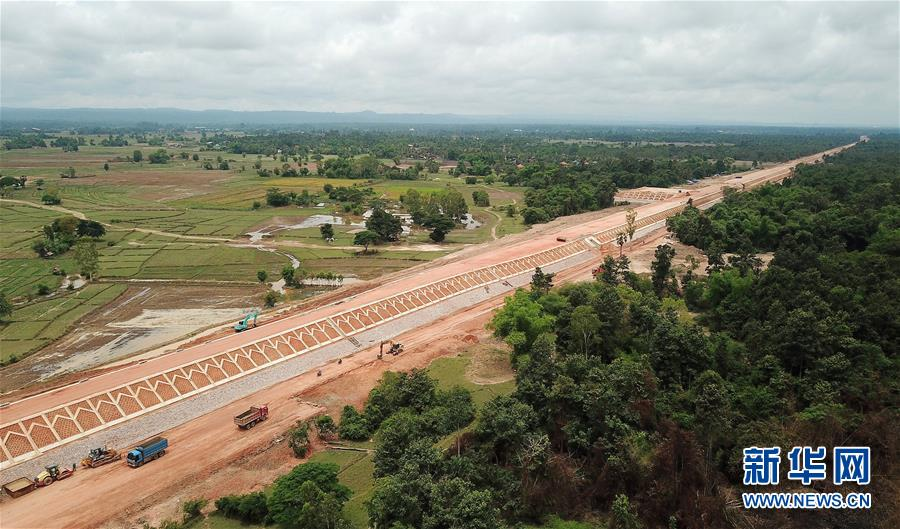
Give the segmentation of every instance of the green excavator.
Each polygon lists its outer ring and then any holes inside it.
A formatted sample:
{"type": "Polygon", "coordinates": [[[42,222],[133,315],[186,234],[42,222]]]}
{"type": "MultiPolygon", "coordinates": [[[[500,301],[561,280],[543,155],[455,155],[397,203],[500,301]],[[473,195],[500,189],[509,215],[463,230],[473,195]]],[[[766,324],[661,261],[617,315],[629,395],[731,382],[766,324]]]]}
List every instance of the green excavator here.
{"type": "Polygon", "coordinates": [[[256,321],[260,311],[254,310],[249,313],[241,320],[235,324],[233,328],[237,332],[241,332],[251,327],[256,327],[257,324],[256,321]]]}

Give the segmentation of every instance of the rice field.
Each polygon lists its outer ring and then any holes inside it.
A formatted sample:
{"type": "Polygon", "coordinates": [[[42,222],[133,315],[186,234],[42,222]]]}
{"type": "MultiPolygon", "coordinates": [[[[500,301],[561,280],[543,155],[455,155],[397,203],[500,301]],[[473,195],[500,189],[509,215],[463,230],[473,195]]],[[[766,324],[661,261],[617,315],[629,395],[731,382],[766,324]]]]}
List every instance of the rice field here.
{"type": "MultiPolygon", "coordinates": [[[[472,185],[443,173],[414,181],[370,181],[326,178],[314,175],[303,177],[260,177],[253,166],[257,161],[271,171],[283,164],[271,158],[200,150],[198,142],[167,148],[170,153],[188,152],[187,159],[177,156],[166,164],[150,164],[147,158],[157,147],[144,144],[121,147],[82,146],[74,153],[57,148],[0,151],[0,175],[28,178],[24,189],[4,189],[4,197],[33,204],[0,203],[0,291],[16,304],[11,323],[0,323],[4,359],[27,354],[46,344],[78,319],[108,300],[111,284],[93,284],[76,293],[60,290],[65,276],[77,273],[72,251],[49,259],[38,258],[31,246],[43,238],[42,227],[69,213],[41,208],[42,195],[53,190],[62,200],[60,207],[108,225],[106,235],[97,242],[101,281],[155,280],[256,282],[256,271],[265,270],[274,280],[290,262],[286,255],[233,245],[255,228],[296,224],[314,214],[335,214],[355,223],[364,221],[328,199],[323,186],[372,186],[376,197],[395,202],[412,187],[425,195],[451,188],[461,191],[482,227],[472,230],[453,230],[445,242],[446,251],[417,251],[415,244],[431,244],[427,230],[419,229],[408,239],[409,251],[395,246],[362,257],[355,249],[327,248],[317,227],[279,231],[270,240],[280,252],[294,255],[308,272],[336,272],[348,277],[371,278],[436,259],[464,245],[491,240],[494,226],[498,236],[523,228],[512,219],[506,221],[472,204],[472,190],[487,190],[493,205],[509,203],[522,197],[522,191],[502,184],[472,185]],[[300,194],[305,191],[313,196],[313,203],[324,202],[326,207],[266,207],[266,191],[273,187],[300,194]],[[34,318],[37,308],[61,304],[49,312],[61,314],[58,324],[34,318]],[[202,164],[220,157],[230,162],[229,170],[205,170],[202,164]],[[144,152],[144,162],[131,162],[131,155],[136,148],[144,152]],[[55,295],[47,300],[36,294],[42,285],[55,295]],[[62,178],[70,166],[77,178],[62,178]]],[[[334,246],[351,247],[357,226],[336,225],[334,246]]],[[[103,136],[87,136],[97,144],[103,136]]]]}
{"type": "Polygon", "coordinates": [[[0,327],[0,361],[4,364],[20,359],[28,354],[37,350],[65,334],[77,321],[94,310],[112,301],[125,291],[127,287],[123,284],[90,284],[77,291],[70,293],[60,292],[45,298],[36,300],[21,308],[16,308],[13,313],[0,327]]]}

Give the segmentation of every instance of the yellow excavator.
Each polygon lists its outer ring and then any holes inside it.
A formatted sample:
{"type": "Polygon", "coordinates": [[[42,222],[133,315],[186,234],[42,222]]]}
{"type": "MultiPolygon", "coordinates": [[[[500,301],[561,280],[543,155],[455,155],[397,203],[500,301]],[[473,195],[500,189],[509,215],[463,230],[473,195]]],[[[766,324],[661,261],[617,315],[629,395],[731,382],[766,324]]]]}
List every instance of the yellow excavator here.
{"type": "Polygon", "coordinates": [[[403,352],[404,345],[400,343],[396,343],[392,340],[388,340],[380,342],[380,347],[378,357],[380,359],[383,357],[385,344],[389,344],[389,348],[388,353],[396,356],[403,352]]]}

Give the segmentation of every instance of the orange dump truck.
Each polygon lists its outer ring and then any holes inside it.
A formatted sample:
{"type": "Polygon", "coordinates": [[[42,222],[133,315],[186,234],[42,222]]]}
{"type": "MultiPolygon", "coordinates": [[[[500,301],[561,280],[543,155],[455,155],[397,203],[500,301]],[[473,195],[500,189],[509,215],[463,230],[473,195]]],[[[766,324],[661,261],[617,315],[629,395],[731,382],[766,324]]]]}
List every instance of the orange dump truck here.
{"type": "Polygon", "coordinates": [[[268,417],[268,408],[266,404],[261,406],[252,406],[246,411],[234,417],[234,421],[237,426],[242,429],[249,429],[259,422],[266,420],[268,417]]]}

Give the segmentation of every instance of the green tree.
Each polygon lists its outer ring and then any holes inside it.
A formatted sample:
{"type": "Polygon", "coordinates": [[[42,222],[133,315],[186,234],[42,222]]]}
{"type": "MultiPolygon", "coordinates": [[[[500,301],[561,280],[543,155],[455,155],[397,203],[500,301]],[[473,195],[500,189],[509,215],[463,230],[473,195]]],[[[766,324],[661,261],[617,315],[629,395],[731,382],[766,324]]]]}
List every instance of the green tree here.
{"type": "Polygon", "coordinates": [[[633,511],[627,495],[619,494],[615,498],[611,510],[610,529],[641,529],[643,526],[638,517],[633,511]]]}
{"type": "Polygon", "coordinates": [[[487,192],[482,190],[472,192],[473,201],[476,206],[482,207],[486,207],[490,206],[490,200],[489,196],[487,192]]]}
{"type": "Polygon", "coordinates": [[[393,241],[397,240],[402,232],[402,225],[400,219],[379,207],[375,207],[372,211],[372,214],[366,222],[366,230],[376,233],[380,241],[393,241]]]}
{"type": "Polygon", "coordinates": [[[368,249],[370,245],[375,244],[379,239],[378,234],[372,231],[368,230],[364,230],[356,234],[354,238],[354,245],[360,246],[364,246],[363,254],[368,253],[368,249]]]}
{"type": "Polygon", "coordinates": [[[337,426],[330,415],[321,415],[316,418],[314,423],[316,428],[317,435],[320,439],[328,441],[333,440],[337,434],[337,426]]]}
{"type": "Polygon", "coordinates": [[[74,246],[74,257],[79,269],[80,273],[89,280],[93,280],[95,275],[99,269],[99,253],[94,241],[82,239],[74,246]]]}
{"type": "Polygon", "coordinates": [[[281,275],[285,282],[285,286],[295,286],[295,270],[292,265],[288,265],[283,267],[281,275]]]}
{"type": "Polygon", "coordinates": [[[429,496],[429,512],[423,519],[422,528],[427,529],[443,529],[448,528],[471,529],[485,529],[502,527],[500,512],[493,503],[493,496],[489,490],[477,490],[471,482],[458,478],[446,478],[439,481],[431,488],[429,496]]]}
{"type": "Polygon", "coordinates": [[[103,237],[106,233],[105,227],[100,223],[96,221],[80,219],[78,222],[75,234],[80,237],[89,237],[97,239],[103,237]]]}
{"type": "Polygon", "coordinates": [[[141,162],[143,159],[143,154],[141,150],[134,150],[133,152],[132,159],[134,163],[141,162]]]}
{"type": "Polygon", "coordinates": [[[148,157],[150,164],[167,164],[171,158],[165,149],[158,149],[150,154],[148,157]]]}
{"type": "Polygon", "coordinates": [[[429,236],[434,242],[442,242],[446,236],[457,224],[449,217],[445,215],[433,215],[428,217],[424,223],[425,226],[433,230],[429,236]]]}
{"type": "Polygon", "coordinates": [[[428,435],[424,428],[423,420],[410,409],[403,409],[391,415],[382,423],[376,434],[376,450],[373,460],[375,469],[373,474],[377,477],[381,477],[395,473],[401,468],[401,460],[405,452],[415,441],[426,440],[429,444],[435,440],[428,435]]]}
{"type": "Polygon", "coordinates": [[[226,496],[216,500],[216,508],[223,515],[228,518],[237,519],[245,523],[254,524],[263,524],[268,516],[267,498],[265,493],[260,491],[238,496],[226,496]]]}
{"type": "Polygon", "coordinates": [[[268,188],[266,195],[266,201],[269,206],[276,207],[281,207],[289,205],[291,202],[291,196],[286,193],[282,193],[279,188],[268,188]]]}
{"type": "Polygon", "coordinates": [[[601,330],[601,322],[591,306],[583,305],[575,308],[572,312],[569,322],[569,328],[577,344],[579,350],[586,358],[594,347],[594,342],[597,338],[601,330]]]}
{"type": "Polygon", "coordinates": [[[48,191],[43,194],[41,200],[43,204],[52,205],[58,205],[62,203],[62,202],[57,191],[53,190],[54,191],[48,191]]]}
{"type": "Polygon", "coordinates": [[[103,169],[108,172],[109,170],[109,164],[104,162],[103,169]]]}
{"type": "Polygon", "coordinates": [[[332,224],[326,223],[320,226],[320,232],[322,239],[326,240],[330,240],[334,238],[334,230],[332,224]]]}
{"type": "Polygon", "coordinates": [[[522,445],[528,433],[532,431],[537,424],[537,416],[531,406],[521,402],[511,396],[499,396],[487,402],[483,407],[480,414],[480,420],[476,423],[475,432],[476,436],[490,448],[495,461],[505,465],[509,463],[510,459],[522,445]]]}
{"type": "Polygon", "coordinates": [[[543,208],[535,207],[526,207],[522,212],[523,222],[528,225],[539,224],[550,221],[550,217],[543,208]]]}
{"type": "Polygon", "coordinates": [[[0,188],[7,187],[11,187],[18,186],[19,181],[17,178],[10,176],[3,176],[0,180],[0,188]]]}
{"type": "Polygon", "coordinates": [[[353,405],[348,405],[343,408],[338,431],[340,438],[346,440],[359,441],[368,440],[370,435],[365,417],[358,412],[353,405]]]}
{"type": "Polygon", "coordinates": [[[265,283],[267,279],[268,275],[266,271],[265,270],[261,270],[257,272],[257,278],[260,283],[265,283]]]}
{"type": "Polygon", "coordinates": [[[672,272],[672,260],[676,253],[674,248],[671,245],[665,244],[657,247],[654,254],[654,259],[651,264],[651,277],[654,289],[658,296],[662,296],[669,284],[670,276],[672,272]]]}
{"type": "Polygon", "coordinates": [[[725,382],[717,372],[708,370],[699,375],[692,389],[695,412],[695,417],[700,437],[706,441],[705,454],[705,473],[708,483],[713,482],[710,478],[711,466],[714,456],[713,452],[715,444],[722,439],[727,438],[727,432],[731,425],[731,404],[728,389],[725,382]]]}
{"type": "Polygon", "coordinates": [[[497,337],[502,338],[512,347],[514,356],[527,353],[535,339],[541,334],[552,331],[555,323],[555,318],[551,315],[546,313],[543,308],[530,294],[523,290],[517,290],[514,294],[505,299],[503,308],[496,313],[491,321],[490,325],[497,337]]]}
{"type": "Polygon", "coordinates": [[[409,188],[401,198],[402,203],[408,212],[413,215],[421,211],[424,205],[424,201],[419,191],[413,188],[409,188]]]}
{"type": "Polygon", "coordinates": [[[325,524],[315,511],[320,510],[331,517],[334,513],[334,501],[340,506],[350,497],[351,491],[346,486],[339,484],[337,475],[340,467],[332,463],[310,463],[299,464],[291,472],[278,478],[273,485],[267,504],[269,513],[273,521],[286,529],[315,529],[340,526],[325,524]],[[331,496],[327,503],[324,496],[331,496]]]}
{"type": "Polygon", "coordinates": [[[532,292],[539,294],[547,294],[553,286],[553,279],[555,275],[554,273],[544,273],[540,267],[536,267],[531,282],[532,292]]]}
{"type": "Polygon", "coordinates": [[[288,443],[297,458],[302,458],[306,457],[310,446],[309,433],[309,427],[308,423],[300,421],[288,432],[288,443]]]}
{"type": "Polygon", "coordinates": [[[12,305],[4,292],[0,292],[0,320],[7,317],[11,315],[13,311],[12,305]]]}
{"type": "Polygon", "coordinates": [[[268,289],[264,297],[264,302],[265,306],[270,308],[274,307],[280,298],[280,294],[274,290],[268,289]]]}

